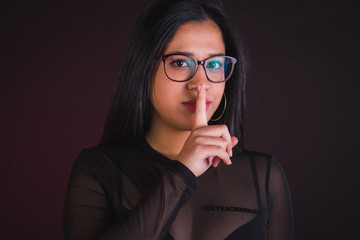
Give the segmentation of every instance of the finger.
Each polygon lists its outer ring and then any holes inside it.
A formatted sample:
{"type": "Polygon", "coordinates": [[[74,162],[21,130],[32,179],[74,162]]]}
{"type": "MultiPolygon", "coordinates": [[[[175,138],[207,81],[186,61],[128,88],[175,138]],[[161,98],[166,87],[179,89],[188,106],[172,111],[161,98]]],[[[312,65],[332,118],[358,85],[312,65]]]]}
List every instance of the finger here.
{"type": "Polygon", "coordinates": [[[236,146],[238,142],[238,138],[234,136],[231,136],[232,146],[233,147],[235,147],[236,146]]]}
{"type": "MultiPolygon", "coordinates": [[[[222,159],[217,158],[219,157],[214,157],[212,161],[212,165],[213,167],[217,167],[221,160],[222,159]]],[[[238,142],[238,139],[236,137],[232,136],[231,139],[233,148],[238,142]]]]}
{"type": "Polygon", "coordinates": [[[207,136],[220,137],[226,140],[227,144],[226,151],[228,152],[229,156],[232,156],[232,150],[233,146],[230,134],[228,129],[226,125],[214,125],[206,128],[199,129],[198,131],[200,132],[199,134],[203,136],[207,136]]]}
{"type": "Polygon", "coordinates": [[[233,155],[233,153],[232,148],[238,143],[238,139],[236,137],[232,136],[231,137],[231,143],[232,144],[228,145],[228,149],[227,149],[230,156],[231,158],[233,155]]]}
{"type": "Polygon", "coordinates": [[[202,145],[214,145],[222,147],[225,151],[226,149],[227,151],[228,143],[225,139],[219,137],[207,136],[196,136],[193,141],[193,144],[202,145]]]}
{"type": "MultiPolygon", "coordinates": [[[[221,161],[222,160],[217,157],[214,157],[214,158],[211,163],[211,164],[213,167],[217,167],[221,161]]],[[[238,143],[239,139],[238,141],[237,137],[233,137],[235,136],[231,137],[231,140],[232,142],[234,148],[237,143],[238,143]]]]}
{"type": "Polygon", "coordinates": [[[205,89],[203,85],[204,84],[200,84],[198,90],[196,100],[195,113],[194,117],[194,121],[193,130],[200,127],[205,126],[207,126],[206,106],[206,96],[205,89]]]}
{"type": "Polygon", "coordinates": [[[225,164],[229,165],[232,163],[228,154],[222,147],[213,145],[204,145],[202,151],[207,155],[206,158],[213,157],[217,157],[222,160],[225,164]]]}
{"type": "Polygon", "coordinates": [[[208,157],[208,161],[212,164],[214,157],[208,157]]]}
{"type": "Polygon", "coordinates": [[[213,167],[217,167],[218,165],[221,161],[222,160],[217,157],[214,157],[212,161],[212,165],[213,167]]]}

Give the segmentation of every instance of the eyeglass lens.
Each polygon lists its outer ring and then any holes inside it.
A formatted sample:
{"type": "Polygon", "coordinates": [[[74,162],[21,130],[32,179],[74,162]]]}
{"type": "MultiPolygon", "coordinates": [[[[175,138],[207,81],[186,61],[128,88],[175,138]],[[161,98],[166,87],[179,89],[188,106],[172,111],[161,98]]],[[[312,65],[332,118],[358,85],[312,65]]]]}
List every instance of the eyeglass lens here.
{"type": "MultiPolygon", "coordinates": [[[[194,59],[188,56],[182,55],[169,55],[164,62],[165,66],[165,70],[168,77],[173,80],[178,81],[184,81],[189,79],[195,74],[196,70],[196,63],[194,59]]],[[[234,65],[234,61],[230,58],[225,56],[216,56],[211,58],[210,58],[205,61],[204,66],[207,76],[211,81],[216,82],[220,82],[224,81],[228,79],[232,73],[234,65]]]]}

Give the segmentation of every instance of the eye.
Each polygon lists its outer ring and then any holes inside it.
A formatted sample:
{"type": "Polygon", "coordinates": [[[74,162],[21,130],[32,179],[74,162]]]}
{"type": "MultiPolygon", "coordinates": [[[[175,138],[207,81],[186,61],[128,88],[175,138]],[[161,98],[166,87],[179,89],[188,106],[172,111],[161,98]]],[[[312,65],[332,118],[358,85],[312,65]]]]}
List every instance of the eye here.
{"type": "Polygon", "coordinates": [[[184,67],[188,67],[189,65],[187,61],[180,59],[175,59],[177,60],[173,60],[171,63],[172,65],[179,68],[184,67]]]}
{"type": "Polygon", "coordinates": [[[207,68],[214,70],[222,68],[222,63],[220,61],[212,60],[214,61],[210,61],[207,66],[207,68]]]}

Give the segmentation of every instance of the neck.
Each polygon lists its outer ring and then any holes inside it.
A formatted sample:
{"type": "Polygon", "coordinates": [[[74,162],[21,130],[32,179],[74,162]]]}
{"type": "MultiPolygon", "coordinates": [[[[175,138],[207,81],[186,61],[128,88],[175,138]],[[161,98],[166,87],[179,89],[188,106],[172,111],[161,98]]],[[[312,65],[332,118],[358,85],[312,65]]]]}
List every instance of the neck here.
{"type": "Polygon", "coordinates": [[[185,131],[177,130],[172,128],[168,128],[155,124],[151,126],[151,127],[145,137],[149,145],[158,152],[170,159],[175,160],[182,148],[191,131],[185,131]]]}

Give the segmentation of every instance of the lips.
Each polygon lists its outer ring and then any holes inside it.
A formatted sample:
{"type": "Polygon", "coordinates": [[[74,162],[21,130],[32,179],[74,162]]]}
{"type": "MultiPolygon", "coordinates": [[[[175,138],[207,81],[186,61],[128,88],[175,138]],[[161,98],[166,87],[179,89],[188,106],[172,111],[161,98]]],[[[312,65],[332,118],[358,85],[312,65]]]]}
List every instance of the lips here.
{"type": "MultiPolygon", "coordinates": [[[[184,102],[183,103],[190,111],[195,112],[196,104],[196,100],[190,100],[192,101],[184,102]]],[[[206,110],[208,109],[211,102],[211,101],[206,100],[206,110]]]]}

